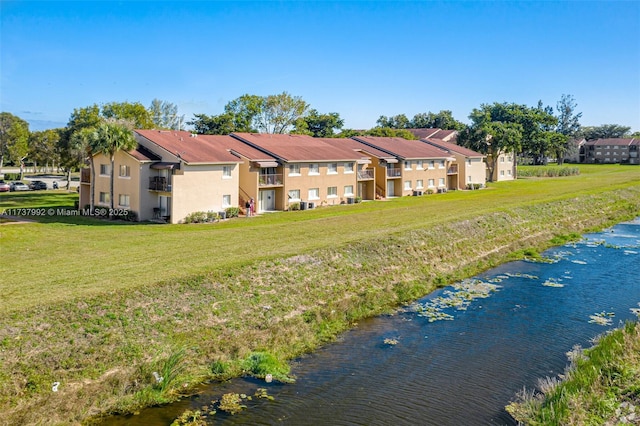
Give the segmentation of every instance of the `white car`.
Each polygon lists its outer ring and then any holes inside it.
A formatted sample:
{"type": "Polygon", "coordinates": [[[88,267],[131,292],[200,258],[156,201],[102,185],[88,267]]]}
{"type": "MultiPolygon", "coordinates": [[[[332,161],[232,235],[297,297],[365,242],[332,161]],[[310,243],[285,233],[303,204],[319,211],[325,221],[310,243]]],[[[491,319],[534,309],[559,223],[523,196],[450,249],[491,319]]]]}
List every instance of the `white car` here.
{"type": "Polygon", "coordinates": [[[10,186],[10,191],[29,191],[29,187],[25,184],[22,182],[18,181],[14,181],[9,184],[10,186]]]}

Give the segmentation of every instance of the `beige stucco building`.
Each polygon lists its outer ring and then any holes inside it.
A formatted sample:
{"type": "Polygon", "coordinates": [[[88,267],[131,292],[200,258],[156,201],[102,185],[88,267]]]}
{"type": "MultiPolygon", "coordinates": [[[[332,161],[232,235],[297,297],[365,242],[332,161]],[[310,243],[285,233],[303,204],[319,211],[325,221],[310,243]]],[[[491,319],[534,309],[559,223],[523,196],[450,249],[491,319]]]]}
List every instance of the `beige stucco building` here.
{"type": "Polygon", "coordinates": [[[232,145],[231,151],[248,161],[241,167],[240,182],[240,193],[242,197],[256,198],[257,212],[286,210],[297,204],[303,208],[313,208],[317,206],[332,205],[352,202],[357,196],[358,181],[357,164],[363,160],[363,156],[345,147],[333,146],[318,138],[302,135],[238,133],[230,134],[239,142],[232,145]]]}
{"type": "Polygon", "coordinates": [[[452,167],[455,160],[450,154],[443,150],[416,140],[408,140],[397,137],[386,137],[358,136],[352,138],[361,145],[361,149],[371,154],[372,165],[375,170],[376,191],[382,198],[412,195],[420,195],[431,192],[441,192],[457,188],[457,168],[452,167]]]}
{"type": "MultiPolygon", "coordinates": [[[[114,208],[134,210],[139,220],[164,220],[171,223],[181,223],[191,212],[222,212],[228,207],[237,207],[239,196],[239,164],[243,161],[230,152],[226,146],[229,136],[197,136],[185,131],[136,130],[134,134],[139,146],[130,152],[119,151],[115,156],[114,193],[114,208]]],[[[96,171],[95,182],[95,205],[101,207],[110,207],[110,159],[99,153],[93,157],[96,171]]],[[[80,195],[81,207],[90,203],[90,175],[83,171],[80,195]]]]}
{"type": "Polygon", "coordinates": [[[445,151],[455,158],[455,162],[450,166],[457,169],[457,189],[471,189],[485,186],[487,177],[487,169],[484,155],[464,147],[439,139],[425,138],[420,140],[445,151]]]}

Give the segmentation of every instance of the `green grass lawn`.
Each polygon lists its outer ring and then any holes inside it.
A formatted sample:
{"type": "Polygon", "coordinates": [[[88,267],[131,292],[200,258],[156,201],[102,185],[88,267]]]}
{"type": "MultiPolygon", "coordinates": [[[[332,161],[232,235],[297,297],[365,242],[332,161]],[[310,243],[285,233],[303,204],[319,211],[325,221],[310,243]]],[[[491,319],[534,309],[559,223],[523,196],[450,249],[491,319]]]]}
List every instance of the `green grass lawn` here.
{"type": "MultiPolygon", "coordinates": [[[[0,300],[4,309],[11,310],[119,289],[151,284],[263,259],[286,256],[324,247],[344,246],[357,241],[380,238],[415,229],[434,227],[442,223],[522,205],[627,187],[640,184],[640,169],[636,166],[602,165],[581,165],[581,175],[560,178],[530,179],[490,184],[488,189],[477,191],[460,191],[417,197],[404,197],[389,200],[321,208],[306,211],[265,214],[259,217],[233,219],[214,224],[178,225],[135,224],[65,216],[33,217],[38,223],[5,225],[0,229],[2,250],[0,300]]],[[[77,194],[60,191],[0,194],[0,210],[18,207],[73,207],[77,194]]]]}

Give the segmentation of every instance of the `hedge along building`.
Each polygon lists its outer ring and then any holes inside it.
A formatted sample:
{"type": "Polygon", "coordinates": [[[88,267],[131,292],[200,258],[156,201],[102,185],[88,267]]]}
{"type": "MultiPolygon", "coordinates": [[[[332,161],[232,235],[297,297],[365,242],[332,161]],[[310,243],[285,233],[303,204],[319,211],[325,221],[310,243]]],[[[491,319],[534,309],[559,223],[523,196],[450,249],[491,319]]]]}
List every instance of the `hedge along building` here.
{"type": "MultiPolygon", "coordinates": [[[[229,207],[238,207],[239,164],[243,161],[228,150],[230,136],[197,136],[185,131],[145,130],[135,130],[134,134],[139,146],[130,152],[120,151],[115,156],[114,194],[115,208],[135,211],[138,220],[161,220],[172,223],[181,223],[189,213],[201,211],[222,211],[229,207]]],[[[109,159],[102,154],[96,154],[93,159],[96,166],[95,194],[96,206],[109,207],[109,159]]],[[[80,200],[81,205],[89,204],[90,184],[83,179],[80,200]]],[[[82,176],[89,176],[85,171],[82,176]]]]}
{"type": "MultiPolygon", "coordinates": [[[[312,208],[318,205],[331,205],[345,203],[356,198],[357,179],[356,164],[368,158],[348,148],[329,144],[319,138],[303,135],[238,133],[231,133],[232,137],[245,144],[276,160],[272,163],[268,162],[253,161],[253,168],[248,172],[260,173],[258,177],[257,202],[258,212],[281,210],[287,210],[297,205],[312,208]]],[[[244,177],[248,175],[242,172],[241,192],[252,195],[253,183],[245,186],[244,177]]],[[[237,147],[232,150],[243,155],[237,147]]]]}

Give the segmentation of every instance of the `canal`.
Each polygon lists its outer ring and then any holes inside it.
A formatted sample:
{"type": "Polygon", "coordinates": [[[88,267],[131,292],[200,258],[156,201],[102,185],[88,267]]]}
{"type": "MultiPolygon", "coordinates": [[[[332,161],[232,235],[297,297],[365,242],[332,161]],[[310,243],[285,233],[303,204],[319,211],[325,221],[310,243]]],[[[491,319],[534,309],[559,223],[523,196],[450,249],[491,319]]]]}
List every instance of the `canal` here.
{"type": "Polygon", "coordinates": [[[139,415],[107,419],[105,425],[167,425],[184,411],[200,409],[229,392],[252,395],[261,387],[274,399],[254,397],[243,401],[247,408],[234,416],[219,412],[208,418],[211,424],[240,425],[515,425],[504,408],[522,388],[534,389],[538,379],[562,374],[568,361],[566,354],[576,345],[588,348],[597,335],[637,317],[630,311],[640,303],[640,219],[617,225],[600,233],[586,235],[583,241],[551,249],[544,253],[547,262],[520,261],[507,263],[457,285],[439,290],[394,314],[364,321],[341,337],[338,341],[292,362],[292,372],[297,380],[294,384],[271,383],[249,378],[208,386],[198,395],[171,405],[143,410],[139,415]]]}

